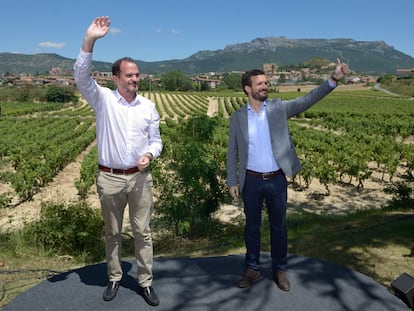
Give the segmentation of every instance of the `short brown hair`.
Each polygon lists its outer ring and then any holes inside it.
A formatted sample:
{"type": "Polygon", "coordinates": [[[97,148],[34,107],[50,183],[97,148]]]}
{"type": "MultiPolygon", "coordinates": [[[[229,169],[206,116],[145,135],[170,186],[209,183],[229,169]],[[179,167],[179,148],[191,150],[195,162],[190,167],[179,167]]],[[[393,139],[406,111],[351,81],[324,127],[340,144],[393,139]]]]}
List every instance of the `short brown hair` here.
{"type": "Polygon", "coordinates": [[[247,93],[245,90],[245,86],[252,86],[251,76],[265,75],[264,71],[259,69],[254,69],[249,71],[248,71],[243,74],[241,79],[243,92],[247,95],[247,93]]]}
{"type": "Polygon", "coordinates": [[[119,75],[121,70],[120,69],[121,63],[125,61],[126,62],[136,63],[135,62],[131,57],[124,57],[122,58],[117,60],[113,63],[112,68],[112,73],[114,76],[118,76],[119,75]]]}

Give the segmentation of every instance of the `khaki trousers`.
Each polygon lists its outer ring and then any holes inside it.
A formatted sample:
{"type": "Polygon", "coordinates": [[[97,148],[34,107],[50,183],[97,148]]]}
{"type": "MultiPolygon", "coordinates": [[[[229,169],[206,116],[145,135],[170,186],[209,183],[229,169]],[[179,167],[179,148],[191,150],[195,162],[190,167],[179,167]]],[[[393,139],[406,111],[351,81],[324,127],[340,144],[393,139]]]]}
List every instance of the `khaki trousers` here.
{"type": "Polygon", "coordinates": [[[140,286],[145,287],[151,286],[153,277],[152,271],[153,261],[153,248],[151,235],[150,222],[153,209],[153,184],[152,177],[149,171],[136,173],[127,175],[110,173],[99,171],[96,182],[105,226],[105,249],[107,266],[107,270],[109,281],[120,281],[123,273],[121,266],[122,236],[121,238],[124,212],[127,203],[129,208],[129,217],[134,239],[135,254],[137,266],[137,279],[140,286]]]}

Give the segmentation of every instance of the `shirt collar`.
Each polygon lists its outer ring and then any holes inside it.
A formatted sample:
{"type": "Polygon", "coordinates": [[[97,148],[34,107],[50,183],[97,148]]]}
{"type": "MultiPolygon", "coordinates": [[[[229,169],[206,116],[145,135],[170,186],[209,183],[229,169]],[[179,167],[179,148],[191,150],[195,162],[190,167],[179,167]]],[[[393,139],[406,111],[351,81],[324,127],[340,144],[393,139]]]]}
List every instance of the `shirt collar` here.
{"type": "MultiPolygon", "coordinates": [[[[266,109],[267,103],[267,101],[265,101],[263,102],[262,111],[266,109]]],[[[249,102],[248,101],[247,106],[248,111],[253,111],[251,107],[249,102]]]]}
{"type": "Polygon", "coordinates": [[[124,98],[119,92],[116,88],[115,92],[115,95],[117,99],[118,102],[123,105],[134,106],[139,104],[140,102],[138,98],[138,93],[134,100],[130,103],[127,102],[124,98]]]}

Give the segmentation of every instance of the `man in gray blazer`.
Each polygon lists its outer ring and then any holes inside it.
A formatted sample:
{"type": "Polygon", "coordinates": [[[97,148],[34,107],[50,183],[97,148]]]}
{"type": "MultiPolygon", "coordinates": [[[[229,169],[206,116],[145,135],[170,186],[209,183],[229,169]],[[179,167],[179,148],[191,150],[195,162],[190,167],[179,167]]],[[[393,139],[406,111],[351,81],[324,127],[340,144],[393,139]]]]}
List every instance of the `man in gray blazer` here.
{"type": "Polygon", "coordinates": [[[284,291],[290,291],[290,283],[286,275],[287,263],[287,230],[286,225],[287,183],[286,176],[293,176],[301,169],[301,165],[292,142],[288,125],[288,119],[306,110],[330,93],[337,86],[337,82],[345,77],[348,71],[347,65],[338,61],[335,70],[330,78],[307,94],[292,100],[267,99],[268,91],[268,84],[266,76],[262,70],[252,70],[245,73],[242,78],[242,84],[243,90],[248,97],[248,103],[233,113],[230,120],[227,162],[227,182],[230,194],[235,201],[239,200],[239,186],[243,199],[244,211],[246,219],[244,234],[246,249],[244,273],[238,282],[239,288],[246,288],[251,286],[262,278],[260,267],[260,238],[261,212],[264,201],[268,211],[270,227],[272,268],[273,278],[277,286],[284,291]]]}

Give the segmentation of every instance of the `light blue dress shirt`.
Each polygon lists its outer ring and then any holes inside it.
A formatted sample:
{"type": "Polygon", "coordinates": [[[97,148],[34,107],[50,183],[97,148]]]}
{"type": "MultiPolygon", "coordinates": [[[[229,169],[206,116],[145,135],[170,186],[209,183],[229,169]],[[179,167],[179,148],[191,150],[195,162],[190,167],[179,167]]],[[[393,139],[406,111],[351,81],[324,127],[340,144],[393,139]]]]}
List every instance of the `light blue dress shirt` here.
{"type": "Polygon", "coordinates": [[[267,103],[265,101],[260,112],[255,114],[249,103],[247,104],[248,112],[248,131],[249,139],[248,152],[247,169],[258,172],[263,173],[273,172],[278,170],[279,166],[276,161],[272,151],[272,147],[266,111],[267,103]]]}

